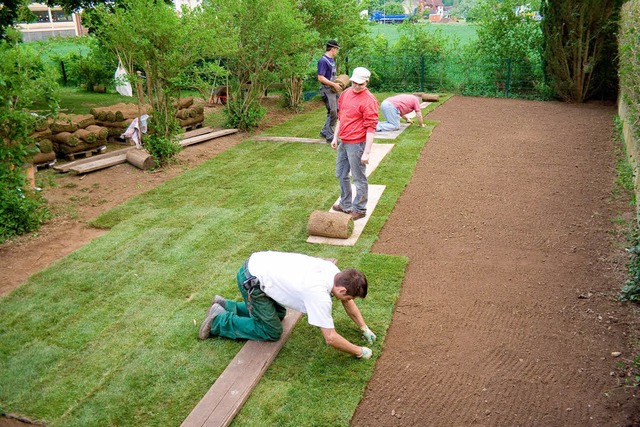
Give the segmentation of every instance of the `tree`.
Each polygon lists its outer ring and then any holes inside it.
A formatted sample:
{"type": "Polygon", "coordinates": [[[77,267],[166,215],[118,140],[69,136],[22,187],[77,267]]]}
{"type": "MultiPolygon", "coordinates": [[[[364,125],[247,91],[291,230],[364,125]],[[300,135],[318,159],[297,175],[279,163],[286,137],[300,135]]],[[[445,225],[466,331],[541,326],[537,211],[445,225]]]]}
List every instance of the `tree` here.
{"type": "Polygon", "coordinates": [[[361,51],[367,48],[370,44],[369,30],[367,26],[367,21],[359,17],[360,7],[357,0],[348,0],[337,2],[330,0],[299,0],[300,6],[310,18],[308,25],[319,34],[318,47],[323,53],[326,41],[330,39],[336,39],[341,47],[337,63],[339,73],[349,74],[348,57],[352,51],[361,51]]]}
{"type": "Polygon", "coordinates": [[[35,16],[27,7],[28,2],[25,0],[4,0],[0,4],[0,40],[7,40],[11,35],[6,31],[13,26],[16,21],[25,22],[31,22],[35,20],[35,16]]]}
{"type": "Polygon", "coordinates": [[[539,61],[542,45],[542,35],[539,22],[533,20],[531,16],[515,13],[515,7],[522,5],[522,0],[483,0],[474,6],[472,14],[478,22],[476,29],[478,37],[478,47],[487,57],[521,59],[526,59],[539,61]]]}
{"type": "Polygon", "coordinates": [[[212,16],[218,13],[223,13],[230,18],[221,24],[225,33],[233,36],[232,49],[223,55],[224,62],[232,77],[229,89],[229,99],[226,110],[229,125],[242,129],[248,130],[258,125],[265,112],[258,102],[268,85],[284,78],[290,78],[301,72],[300,69],[311,56],[311,50],[318,36],[306,26],[309,18],[303,10],[299,10],[294,0],[254,0],[248,1],[226,0],[214,0],[204,5],[206,11],[212,16]]]}
{"type": "Polygon", "coordinates": [[[480,0],[459,0],[457,5],[454,5],[451,11],[452,16],[459,17],[465,19],[473,20],[473,15],[469,16],[471,11],[480,0]]]}
{"type": "Polygon", "coordinates": [[[192,11],[183,10],[182,16],[178,16],[173,8],[164,3],[151,0],[131,0],[124,6],[111,9],[105,6],[96,7],[92,20],[95,26],[94,34],[100,41],[103,47],[110,50],[121,60],[138,95],[138,101],[141,105],[146,99],[151,108],[148,134],[143,143],[159,164],[163,164],[179,151],[180,147],[177,143],[176,138],[179,128],[172,103],[175,98],[179,96],[179,77],[185,68],[203,58],[213,46],[220,42],[221,52],[229,44],[217,39],[219,27],[214,16],[207,16],[199,9],[192,11]]]}
{"type": "Polygon", "coordinates": [[[33,141],[30,137],[39,122],[44,120],[31,114],[31,109],[35,101],[46,103],[48,112],[53,114],[58,106],[55,94],[56,85],[51,71],[41,59],[38,53],[18,42],[20,36],[10,29],[5,34],[5,40],[0,41],[0,82],[0,242],[15,234],[20,234],[38,229],[41,223],[48,215],[42,200],[36,192],[29,188],[24,188],[26,175],[23,166],[36,151],[33,141]]]}
{"type": "Polygon", "coordinates": [[[598,94],[614,97],[617,84],[616,70],[617,54],[615,39],[617,32],[617,20],[622,0],[543,0],[541,10],[543,16],[542,29],[545,39],[544,48],[545,70],[549,83],[558,97],[567,101],[582,102],[598,94]]]}

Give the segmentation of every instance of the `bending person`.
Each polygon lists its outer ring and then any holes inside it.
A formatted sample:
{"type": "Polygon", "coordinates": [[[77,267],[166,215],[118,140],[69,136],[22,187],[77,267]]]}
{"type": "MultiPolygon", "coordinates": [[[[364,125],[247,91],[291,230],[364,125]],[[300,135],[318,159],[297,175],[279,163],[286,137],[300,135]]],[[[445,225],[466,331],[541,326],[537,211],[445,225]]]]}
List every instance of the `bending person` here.
{"type": "Polygon", "coordinates": [[[245,339],[261,341],[274,341],[279,339],[283,331],[282,322],[288,307],[307,314],[308,323],[319,328],[327,344],[339,350],[353,355],[358,358],[370,358],[373,353],[371,349],[353,344],[343,337],[335,330],[332,314],[332,296],[339,300],[348,315],[362,332],[364,338],[371,344],[377,337],[367,326],[359,309],[354,301],[355,297],[366,298],[368,284],[365,274],[355,269],[339,270],[332,262],[302,254],[268,251],[253,253],[240,269],[236,276],[238,287],[243,298],[243,302],[232,301],[216,295],[199,329],[199,337],[202,341],[212,335],[233,339],[245,339]]]}
{"type": "Polygon", "coordinates": [[[400,94],[385,99],[381,104],[380,108],[384,116],[386,121],[379,122],[376,128],[376,132],[398,130],[400,127],[400,120],[401,116],[407,123],[414,123],[406,115],[413,111],[416,115],[420,127],[424,126],[420,104],[420,100],[417,96],[408,94],[400,94]]]}

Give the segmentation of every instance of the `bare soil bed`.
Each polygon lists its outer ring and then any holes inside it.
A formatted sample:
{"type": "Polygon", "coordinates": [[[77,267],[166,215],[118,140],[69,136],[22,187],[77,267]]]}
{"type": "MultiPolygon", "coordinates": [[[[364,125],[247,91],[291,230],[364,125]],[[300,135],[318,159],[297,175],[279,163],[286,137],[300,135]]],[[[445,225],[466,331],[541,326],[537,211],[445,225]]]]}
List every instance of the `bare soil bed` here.
{"type": "Polygon", "coordinates": [[[410,262],[380,359],[351,424],[355,426],[628,426],[640,423],[637,388],[627,386],[630,362],[638,351],[631,346],[637,337],[638,313],[635,305],[614,300],[625,279],[626,255],[612,221],[618,214],[632,220],[635,214],[626,199],[611,199],[616,175],[612,130],[615,105],[581,105],[515,100],[454,97],[426,117],[440,122],[424,149],[414,175],[382,231],[373,251],[409,256],[410,262]]]}
{"type": "MultiPolygon", "coordinates": [[[[615,177],[615,145],[612,141],[614,105],[574,105],[513,100],[454,97],[427,117],[440,121],[422,154],[412,180],[383,229],[373,251],[408,256],[411,262],[376,371],[352,420],[354,426],[630,426],[640,422],[637,390],[627,386],[638,326],[636,306],[614,300],[624,280],[627,257],[612,219],[621,214],[631,221],[635,214],[625,199],[611,198],[615,177]]],[[[142,172],[127,164],[82,176],[66,176],[45,193],[57,218],[45,225],[39,233],[0,245],[0,295],[10,291],[36,272],[102,233],[85,223],[110,208],[177,175],[248,137],[240,133],[190,147],[180,153],[180,163],[159,172],[142,172]]],[[[271,125],[288,118],[282,111],[270,115],[266,122],[271,125]]]]}

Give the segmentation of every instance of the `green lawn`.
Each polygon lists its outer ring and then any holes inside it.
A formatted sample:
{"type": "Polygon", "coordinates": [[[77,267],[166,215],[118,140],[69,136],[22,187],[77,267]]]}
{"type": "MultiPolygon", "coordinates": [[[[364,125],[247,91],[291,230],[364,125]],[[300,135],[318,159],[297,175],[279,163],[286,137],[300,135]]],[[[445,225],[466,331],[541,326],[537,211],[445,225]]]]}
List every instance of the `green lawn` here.
{"type": "MultiPolygon", "coordinates": [[[[473,41],[477,38],[475,25],[463,23],[439,24],[422,23],[414,25],[419,25],[427,31],[432,32],[441,31],[443,35],[451,40],[454,38],[458,38],[462,46],[463,46],[473,41]]],[[[398,29],[398,25],[386,24],[377,24],[369,27],[371,31],[371,35],[374,37],[380,34],[384,35],[391,46],[397,42],[399,38],[398,29]]]]}
{"type": "MultiPolygon", "coordinates": [[[[339,268],[352,266],[364,270],[370,281],[369,297],[358,302],[368,324],[378,336],[372,360],[358,360],[327,346],[317,328],[309,326],[304,317],[236,419],[233,425],[330,426],[347,425],[363,393],[381,350],[408,259],[369,252],[414,170],[417,159],[435,124],[428,121],[426,128],[410,127],[395,142],[395,147],[370,178],[371,184],[385,184],[387,188],[357,244],[352,247],[307,244],[306,225],[312,210],[328,210],[340,192],[334,174],[335,152],[326,144],[260,142],[248,140],[172,180],[105,213],[94,223],[111,231],[31,277],[24,285],[0,299],[0,411],[15,413],[56,426],[150,425],[167,426],[180,424],[243,345],[226,339],[197,340],[199,324],[215,293],[239,299],[234,278],[236,270],[252,251],[271,249],[338,259],[339,268]]],[[[285,136],[298,136],[302,129],[319,129],[326,111],[322,108],[298,116],[269,132],[285,136]]],[[[353,342],[362,342],[358,330],[339,306],[333,306],[337,330],[353,342]]]]}

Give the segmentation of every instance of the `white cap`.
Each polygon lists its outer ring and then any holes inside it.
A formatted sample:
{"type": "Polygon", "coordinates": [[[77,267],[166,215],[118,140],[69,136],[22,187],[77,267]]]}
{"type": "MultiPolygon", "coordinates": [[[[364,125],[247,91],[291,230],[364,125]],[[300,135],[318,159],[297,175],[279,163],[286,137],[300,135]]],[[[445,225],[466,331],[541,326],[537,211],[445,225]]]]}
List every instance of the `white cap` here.
{"type": "Polygon", "coordinates": [[[350,81],[360,84],[364,83],[364,82],[369,80],[371,74],[369,70],[363,67],[356,67],[353,71],[350,81]]]}

